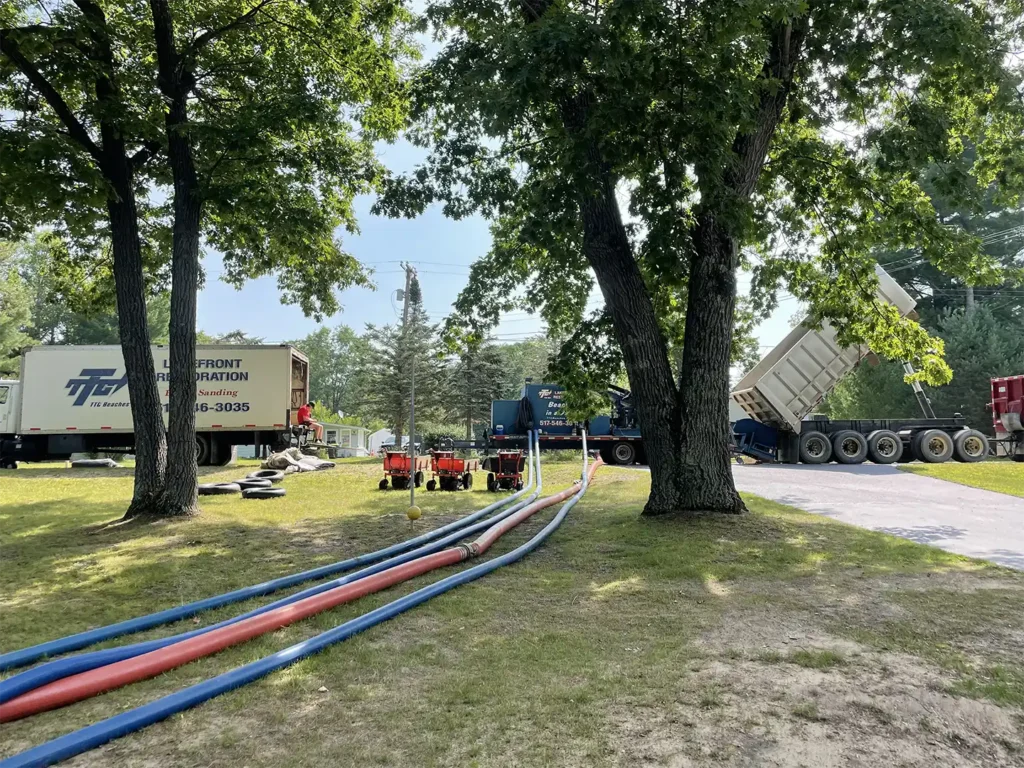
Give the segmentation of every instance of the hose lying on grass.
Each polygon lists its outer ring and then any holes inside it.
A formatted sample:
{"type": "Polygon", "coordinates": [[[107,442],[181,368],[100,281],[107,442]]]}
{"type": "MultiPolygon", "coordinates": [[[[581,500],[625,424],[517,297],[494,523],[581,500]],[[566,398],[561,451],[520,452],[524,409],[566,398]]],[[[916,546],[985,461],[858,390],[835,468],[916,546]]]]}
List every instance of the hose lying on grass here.
{"type": "MultiPolygon", "coordinates": [[[[0,762],[0,768],[25,768],[47,766],[133,732],[260,678],[396,616],[441,594],[522,558],[541,544],[559,527],[570,509],[582,498],[594,473],[600,464],[598,459],[587,471],[586,440],[584,435],[584,472],[579,490],[569,498],[552,520],[529,541],[508,553],[454,574],[316,636],[271,655],[113,717],[61,737],[0,762]]],[[[504,521],[496,527],[501,531],[493,535],[490,530],[468,546],[460,547],[453,551],[466,552],[465,557],[482,554],[508,527],[504,521]]],[[[514,515],[520,522],[534,512],[527,512],[535,503],[514,515]]],[[[512,516],[507,521],[511,526],[512,516]]]]}
{"type": "Polygon", "coordinates": [[[337,579],[310,587],[286,597],[215,624],[164,638],[81,654],[45,663],[0,682],[0,723],[5,720],[3,705],[13,700],[50,683],[129,659],[224,628],[328,591],[369,577],[386,570],[435,552],[476,532],[487,528],[530,504],[543,489],[539,450],[530,452],[530,460],[537,462],[531,471],[531,485],[535,476],[537,484],[536,490],[524,499],[491,517],[463,527],[451,534],[412,551],[398,555],[337,579]]]}
{"type": "MultiPolygon", "coordinates": [[[[514,494],[444,526],[380,550],[316,568],[225,593],[147,615],[90,630],[0,655],[0,671],[24,666],[43,658],[81,649],[112,638],[141,631],[190,617],[204,611],[265,595],[302,583],[341,573],[410,550],[469,524],[518,499],[530,492],[534,479],[531,474],[526,487],[514,494]]],[[[533,438],[528,433],[528,438],[532,447],[533,438]]]]}

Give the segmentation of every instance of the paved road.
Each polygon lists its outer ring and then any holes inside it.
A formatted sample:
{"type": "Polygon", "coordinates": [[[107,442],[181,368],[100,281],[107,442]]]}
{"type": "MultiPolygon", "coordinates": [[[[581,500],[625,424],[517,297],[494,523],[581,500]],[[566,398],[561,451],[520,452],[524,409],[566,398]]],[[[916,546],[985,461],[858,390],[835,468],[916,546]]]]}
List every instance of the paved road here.
{"type": "Polygon", "coordinates": [[[738,489],[811,512],[826,515],[848,523],[936,546],[955,553],[989,560],[1005,566],[1024,570],[1024,499],[903,472],[891,467],[866,464],[853,466],[765,465],[746,465],[733,467],[738,489]]]}

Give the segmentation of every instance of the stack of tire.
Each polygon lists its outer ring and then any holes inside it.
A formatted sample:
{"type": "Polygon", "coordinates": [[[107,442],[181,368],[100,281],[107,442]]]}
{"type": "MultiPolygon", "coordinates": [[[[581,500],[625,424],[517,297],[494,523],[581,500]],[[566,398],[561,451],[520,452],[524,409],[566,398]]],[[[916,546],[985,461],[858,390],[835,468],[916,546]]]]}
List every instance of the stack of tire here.
{"type": "Polygon", "coordinates": [[[198,485],[198,492],[200,496],[213,495],[228,495],[241,493],[243,499],[259,500],[282,497],[286,495],[286,489],[272,486],[284,480],[285,472],[267,469],[254,472],[242,479],[230,482],[202,484],[198,485]]]}
{"type": "Polygon", "coordinates": [[[960,430],[952,435],[941,429],[926,429],[913,434],[907,444],[897,432],[883,429],[872,432],[866,436],[853,430],[840,431],[830,435],[815,430],[800,434],[799,449],[800,462],[810,464],[823,464],[832,460],[842,464],[858,464],[868,460],[878,464],[888,464],[915,459],[925,463],[943,463],[952,458],[959,462],[972,463],[984,460],[989,452],[988,438],[982,433],[971,429],[960,430]]]}

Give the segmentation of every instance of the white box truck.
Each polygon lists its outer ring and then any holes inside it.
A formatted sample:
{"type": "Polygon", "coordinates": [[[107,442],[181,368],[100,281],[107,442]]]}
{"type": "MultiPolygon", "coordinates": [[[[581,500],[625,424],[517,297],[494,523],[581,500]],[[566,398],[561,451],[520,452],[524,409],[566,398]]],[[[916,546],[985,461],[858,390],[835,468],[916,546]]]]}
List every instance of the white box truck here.
{"type": "MultiPolygon", "coordinates": [[[[39,461],[68,458],[73,452],[133,452],[134,436],[125,368],[120,346],[36,346],[23,353],[20,381],[0,381],[0,468],[14,468],[17,461],[39,461]]],[[[225,464],[230,460],[234,445],[277,446],[288,442],[297,409],[308,400],[309,363],[302,353],[288,345],[201,345],[197,347],[196,370],[197,397],[196,414],[197,463],[202,464],[225,464]]],[[[169,391],[169,348],[155,345],[152,352],[166,423],[169,391]]]]}

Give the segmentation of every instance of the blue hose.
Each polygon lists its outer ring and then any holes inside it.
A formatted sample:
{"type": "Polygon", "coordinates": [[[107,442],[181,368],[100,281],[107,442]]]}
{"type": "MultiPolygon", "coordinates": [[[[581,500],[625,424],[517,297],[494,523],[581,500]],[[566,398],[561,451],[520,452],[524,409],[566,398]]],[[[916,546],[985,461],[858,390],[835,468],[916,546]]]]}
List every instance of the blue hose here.
{"type": "Polygon", "coordinates": [[[492,517],[460,529],[445,537],[412,551],[407,552],[337,579],[316,585],[279,600],[217,623],[176,635],[128,645],[81,654],[45,663],[20,673],[0,682],[0,703],[4,703],[16,697],[50,682],[143,654],[208,632],[297,601],[355,581],[434,552],[471,534],[484,529],[509,516],[533,501],[541,493],[542,487],[538,450],[536,471],[530,472],[537,478],[537,488],[526,498],[492,517]]]}
{"type": "MultiPolygon", "coordinates": [[[[256,680],[396,616],[456,587],[479,578],[508,564],[518,561],[545,541],[561,524],[567,514],[587,490],[587,476],[585,469],[581,489],[562,506],[552,520],[533,538],[511,552],[452,575],[325,632],[271,655],[92,725],[53,740],[0,762],[0,768],[43,768],[138,730],[256,680]]],[[[584,435],[584,467],[586,467],[586,440],[584,435]]]]}
{"type": "Polygon", "coordinates": [[[8,653],[0,655],[0,671],[20,667],[46,657],[77,650],[105,640],[177,621],[207,610],[272,593],[298,584],[343,572],[409,550],[477,520],[528,492],[534,480],[531,476],[528,486],[514,494],[442,527],[377,551],[219,595],[103,627],[97,628],[8,653]]]}

